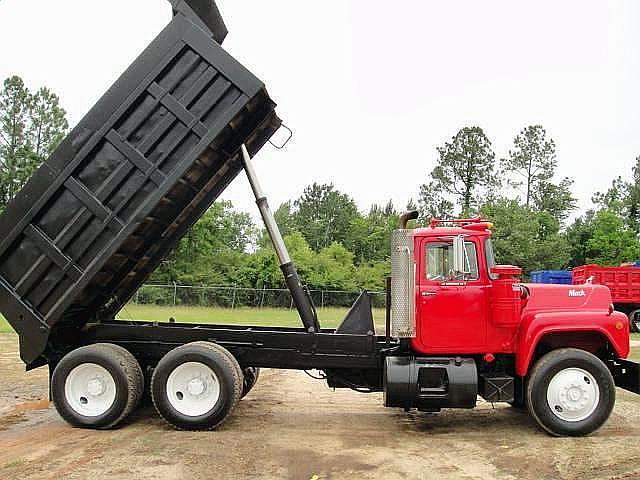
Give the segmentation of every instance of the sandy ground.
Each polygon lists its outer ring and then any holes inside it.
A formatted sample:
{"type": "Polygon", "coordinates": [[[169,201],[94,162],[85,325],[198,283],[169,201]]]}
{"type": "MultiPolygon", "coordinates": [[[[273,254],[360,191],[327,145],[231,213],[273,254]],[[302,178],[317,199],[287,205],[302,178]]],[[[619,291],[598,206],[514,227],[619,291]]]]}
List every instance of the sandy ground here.
{"type": "Polygon", "coordinates": [[[62,421],[47,401],[47,370],[42,368],[26,374],[18,356],[16,335],[0,334],[0,479],[216,479],[227,478],[312,479],[372,478],[397,479],[411,478],[436,479],[640,479],[640,398],[618,389],[618,402],[608,423],[592,437],[572,439],[555,439],[541,432],[527,414],[508,407],[481,403],[475,411],[448,410],[438,414],[407,413],[382,407],[380,394],[359,394],[349,391],[333,391],[302,373],[271,370],[263,371],[257,386],[240,404],[228,422],[215,432],[178,432],[165,425],[150,406],[137,410],[125,425],[113,431],[94,431],[71,428],[62,421]]]}

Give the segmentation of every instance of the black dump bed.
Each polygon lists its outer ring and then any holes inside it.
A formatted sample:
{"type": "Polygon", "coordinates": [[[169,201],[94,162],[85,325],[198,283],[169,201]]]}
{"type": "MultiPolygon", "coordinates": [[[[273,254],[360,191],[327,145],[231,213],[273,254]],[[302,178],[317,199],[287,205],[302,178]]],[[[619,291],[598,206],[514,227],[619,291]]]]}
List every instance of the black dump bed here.
{"type": "Polygon", "coordinates": [[[87,114],[35,174],[0,217],[0,310],[20,336],[21,358],[28,364],[39,363],[46,354],[48,340],[56,329],[80,328],[87,323],[112,318],[191,226],[241,170],[239,146],[244,142],[253,156],[281,125],[263,83],[223,50],[214,39],[221,42],[227,32],[211,0],[172,1],[176,16],[87,114]]]}

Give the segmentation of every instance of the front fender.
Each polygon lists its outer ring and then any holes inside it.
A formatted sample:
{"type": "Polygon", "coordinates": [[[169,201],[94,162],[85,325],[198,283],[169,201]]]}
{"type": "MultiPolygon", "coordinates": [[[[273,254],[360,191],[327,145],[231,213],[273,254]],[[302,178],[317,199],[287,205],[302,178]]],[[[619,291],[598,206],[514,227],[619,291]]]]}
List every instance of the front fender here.
{"type": "MultiPolygon", "coordinates": [[[[547,312],[532,313],[525,316],[518,333],[515,363],[516,374],[524,377],[527,373],[536,348],[544,336],[553,333],[586,333],[591,332],[599,334],[608,341],[619,358],[626,358],[629,352],[629,323],[626,315],[619,312],[610,313],[606,311],[581,311],[547,312]]],[[[569,341],[566,347],[574,346],[579,348],[578,342],[571,344],[570,334],[569,341]]]]}

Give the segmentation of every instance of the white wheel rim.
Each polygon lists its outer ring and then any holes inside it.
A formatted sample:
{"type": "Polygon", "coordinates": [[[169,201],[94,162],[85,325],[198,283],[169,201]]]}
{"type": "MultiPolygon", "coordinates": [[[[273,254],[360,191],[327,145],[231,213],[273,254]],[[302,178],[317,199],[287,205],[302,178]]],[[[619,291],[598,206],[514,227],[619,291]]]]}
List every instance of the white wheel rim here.
{"type": "Polygon", "coordinates": [[[572,422],[577,422],[585,419],[592,415],[598,406],[599,400],[599,387],[593,375],[584,369],[578,368],[567,368],[558,372],[551,380],[547,389],[547,403],[552,412],[559,418],[565,421],[572,422]]]}
{"type": "Polygon", "coordinates": [[[166,394],[171,406],[180,413],[187,416],[201,416],[213,409],[220,397],[220,382],[215,372],[208,365],[198,362],[185,362],[176,367],[168,377],[166,385],[166,394]]]}
{"type": "Polygon", "coordinates": [[[83,363],[72,369],[65,381],[65,399],[69,406],[76,412],[81,415],[89,417],[96,417],[105,413],[110,409],[114,402],[116,397],[116,386],[115,381],[109,371],[100,365],[93,363],[83,363]]]}

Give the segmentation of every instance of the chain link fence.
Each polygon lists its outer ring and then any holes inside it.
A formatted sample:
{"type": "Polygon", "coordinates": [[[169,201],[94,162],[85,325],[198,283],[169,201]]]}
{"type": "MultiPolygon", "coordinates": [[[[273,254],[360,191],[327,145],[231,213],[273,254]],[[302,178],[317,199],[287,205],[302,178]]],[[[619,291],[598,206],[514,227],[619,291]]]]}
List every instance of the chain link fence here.
{"type": "MultiPolygon", "coordinates": [[[[170,284],[163,285],[147,284],[141,287],[130,301],[135,304],[144,304],[168,306],[175,306],[179,305],[190,306],[219,307],[229,308],[246,307],[294,308],[290,292],[286,289],[278,289],[266,288],[260,289],[231,286],[201,286],[170,284]]],[[[335,307],[350,307],[358,296],[360,292],[336,290],[309,290],[316,308],[335,307]]],[[[373,306],[378,307],[385,307],[385,292],[370,292],[373,306]]]]}

